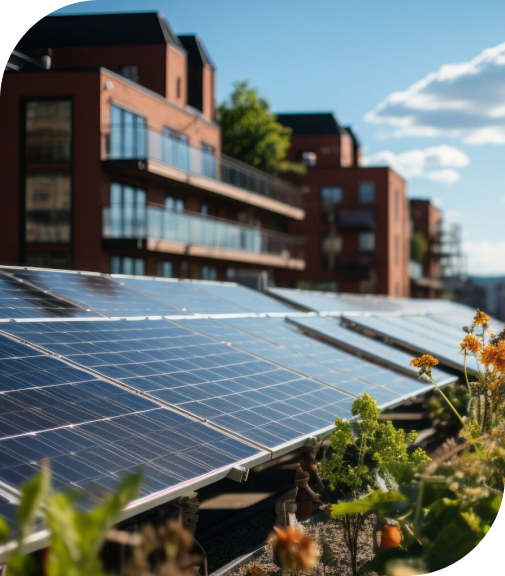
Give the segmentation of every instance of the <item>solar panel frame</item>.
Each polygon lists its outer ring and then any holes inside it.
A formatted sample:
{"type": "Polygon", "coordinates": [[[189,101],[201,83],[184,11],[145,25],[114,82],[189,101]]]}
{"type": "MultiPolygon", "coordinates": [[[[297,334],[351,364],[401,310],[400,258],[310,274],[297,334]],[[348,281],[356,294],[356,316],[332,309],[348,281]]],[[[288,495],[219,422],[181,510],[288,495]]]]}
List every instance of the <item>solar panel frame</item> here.
{"type": "MultiPolygon", "coordinates": [[[[302,317],[289,318],[288,321],[303,330],[307,331],[316,337],[322,338],[338,347],[358,354],[365,358],[369,358],[373,360],[393,367],[411,376],[417,374],[418,370],[410,365],[412,355],[385,343],[380,340],[369,337],[350,329],[343,327],[338,319],[307,315],[302,317]]],[[[435,367],[433,374],[438,386],[444,386],[456,382],[459,378],[435,367]]]]}
{"type": "Polygon", "coordinates": [[[48,325],[43,329],[37,324],[14,324],[7,329],[16,336],[52,352],[64,354],[66,358],[101,377],[111,378],[158,401],[232,432],[229,427],[229,412],[242,413],[246,422],[257,421],[243,438],[277,454],[280,449],[287,446],[301,446],[309,436],[320,434],[322,429],[299,422],[296,415],[308,411],[315,413],[322,402],[316,398],[326,390],[325,403],[334,402],[331,417],[325,413],[324,428],[331,431],[335,416],[350,417],[351,397],[307,379],[296,373],[231,347],[167,320],[122,321],[66,323],[55,331],[48,325]],[[275,421],[271,418],[264,422],[257,414],[260,407],[267,404],[281,413],[275,421]],[[88,353],[89,344],[102,345],[105,341],[113,343],[113,350],[95,354],[88,353]],[[83,353],[78,347],[85,345],[87,352],[83,353]],[[185,337],[187,341],[185,347],[180,346],[185,337]],[[67,336],[71,344],[63,343],[67,336]],[[145,355],[150,355],[150,362],[146,361],[145,355]],[[302,408],[295,409],[297,401],[302,408]],[[278,424],[283,415],[284,423],[278,424]],[[171,353],[175,359],[168,360],[171,353]],[[103,336],[108,331],[111,337],[103,336]]]}
{"type": "MultiPolygon", "coordinates": [[[[263,347],[256,350],[257,354],[283,366],[297,371],[326,385],[357,397],[366,391],[374,398],[382,408],[390,407],[408,398],[432,389],[431,384],[421,382],[412,376],[405,376],[363,360],[304,335],[294,328],[289,328],[281,319],[259,318],[235,318],[221,319],[218,324],[225,325],[234,330],[228,334],[221,330],[221,334],[231,338],[235,347],[254,353],[254,347],[263,341],[263,347]],[[347,362],[354,362],[346,371],[332,360],[338,355],[347,362]],[[239,340],[238,329],[255,340],[248,343],[239,340]],[[305,347],[312,351],[308,354],[305,347]],[[286,357],[288,349],[291,353],[286,357]]],[[[213,324],[197,319],[188,319],[184,324],[198,326],[209,334],[213,324]]]]}
{"type": "Polygon", "coordinates": [[[183,315],[182,311],[176,307],[147,295],[138,290],[127,286],[107,275],[91,272],[84,272],[28,268],[9,268],[8,273],[13,278],[27,283],[35,288],[67,302],[93,311],[97,314],[113,319],[119,319],[127,317],[161,317],[165,315],[183,315]]]}

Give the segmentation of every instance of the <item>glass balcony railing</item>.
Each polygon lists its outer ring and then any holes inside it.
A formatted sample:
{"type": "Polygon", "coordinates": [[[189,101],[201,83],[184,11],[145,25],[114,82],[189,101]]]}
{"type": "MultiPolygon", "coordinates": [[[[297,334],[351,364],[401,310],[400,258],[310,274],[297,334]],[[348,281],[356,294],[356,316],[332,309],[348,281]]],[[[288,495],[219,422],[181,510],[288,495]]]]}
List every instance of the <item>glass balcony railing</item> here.
{"type": "Polygon", "coordinates": [[[260,254],[281,256],[286,259],[292,258],[303,259],[303,239],[276,232],[272,232],[249,226],[186,212],[177,212],[156,207],[148,206],[145,219],[133,218],[125,218],[125,212],[118,207],[105,207],[103,214],[103,237],[110,240],[129,239],[166,241],[222,249],[244,251],[260,254]]]}
{"type": "Polygon", "coordinates": [[[298,188],[234,159],[224,155],[216,156],[211,148],[197,148],[189,145],[182,135],[169,130],[159,132],[141,125],[126,126],[117,127],[111,126],[109,133],[104,134],[107,160],[153,160],[184,171],[194,175],[212,179],[244,190],[270,198],[297,208],[303,208],[302,192],[298,188]]]}

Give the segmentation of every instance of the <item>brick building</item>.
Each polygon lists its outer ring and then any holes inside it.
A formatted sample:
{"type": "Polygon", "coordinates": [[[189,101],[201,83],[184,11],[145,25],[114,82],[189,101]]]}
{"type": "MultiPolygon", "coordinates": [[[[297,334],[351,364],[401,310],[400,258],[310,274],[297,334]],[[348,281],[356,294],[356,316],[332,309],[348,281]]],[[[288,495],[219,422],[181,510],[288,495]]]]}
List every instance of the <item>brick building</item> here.
{"type": "Polygon", "coordinates": [[[412,297],[431,298],[440,297],[443,289],[442,274],[442,212],[427,199],[410,199],[411,230],[412,241],[423,244],[422,254],[412,254],[417,251],[414,245],[411,253],[410,273],[411,283],[411,293],[412,297]]]}
{"type": "Polygon", "coordinates": [[[283,284],[304,289],[335,290],[345,292],[363,292],[405,296],[409,296],[409,209],[404,180],[388,167],[365,167],[361,165],[360,143],[351,128],[341,126],[331,113],[278,114],[279,121],[292,129],[290,159],[307,165],[307,174],[297,179],[297,184],[308,189],[305,202],[306,220],[291,223],[291,233],[306,236],[306,268],[295,274],[285,270],[279,275],[283,284]]]}
{"type": "Polygon", "coordinates": [[[248,279],[252,282],[266,271],[274,282],[280,270],[301,271],[305,266],[302,241],[289,235],[290,223],[305,218],[301,190],[221,154],[221,131],[214,119],[215,67],[201,40],[195,36],[177,36],[163,17],[155,13],[44,17],[19,42],[2,81],[0,103],[0,158],[0,263],[209,279],[248,279]]]}

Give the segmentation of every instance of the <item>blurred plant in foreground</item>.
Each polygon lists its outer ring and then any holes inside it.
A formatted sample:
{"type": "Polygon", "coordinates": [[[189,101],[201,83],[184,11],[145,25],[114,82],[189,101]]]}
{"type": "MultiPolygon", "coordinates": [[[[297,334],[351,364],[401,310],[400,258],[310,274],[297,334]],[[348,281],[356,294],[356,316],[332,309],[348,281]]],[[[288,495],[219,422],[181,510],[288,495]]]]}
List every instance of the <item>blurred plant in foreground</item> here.
{"type": "Polygon", "coordinates": [[[275,534],[271,536],[271,543],[273,548],[274,562],[284,571],[297,572],[310,570],[316,565],[321,553],[319,548],[313,540],[301,528],[297,527],[289,526],[285,529],[274,526],[274,530],[275,534]]]}

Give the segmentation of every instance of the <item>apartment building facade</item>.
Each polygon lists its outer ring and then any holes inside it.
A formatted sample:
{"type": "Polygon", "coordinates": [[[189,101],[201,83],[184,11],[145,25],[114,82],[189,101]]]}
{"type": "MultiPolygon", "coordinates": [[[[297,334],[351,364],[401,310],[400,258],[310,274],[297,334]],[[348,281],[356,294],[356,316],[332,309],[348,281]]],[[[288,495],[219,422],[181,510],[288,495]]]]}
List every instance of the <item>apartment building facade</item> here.
{"type": "Polygon", "coordinates": [[[306,236],[306,268],[295,274],[285,269],[281,274],[282,283],[296,288],[386,294],[394,296],[408,296],[410,291],[408,270],[409,256],[409,211],[405,181],[390,168],[361,166],[360,142],[351,128],[341,126],[332,113],[278,114],[279,122],[292,129],[290,160],[306,164],[307,174],[296,179],[297,184],[307,189],[305,204],[306,220],[291,223],[291,233],[306,236]]]}
{"type": "Polygon", "coordinates": [[[442,270],[442,212],[428,199],[410,199],[411,235],[414,242],[418,241],[423,244],[422,254],[411,254],[410,270],[411,288],[411,296],[422,298],[433,298],[440,297],[443,291],[442,270]]]}
{"type": "Polygon", "coordinates": [[[305,218],[301,190],[221,154],[221,133],[215,118],[215,66],[198,36],[177,36],[163,17],[156,13],[46,17],[23,36],[15,50],[30,62],[44,62],[44,66],[13,67],[4,74],[1,87],[0,108],[2,169],[0,173],[0,263],[219,280],[257,277],[267,271],[274,283],[281,270],[304,270],[303,241],[289,234],[290,223],[305,218]]]}

